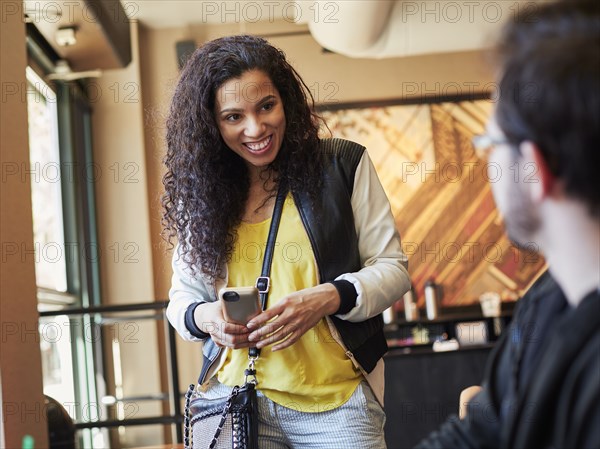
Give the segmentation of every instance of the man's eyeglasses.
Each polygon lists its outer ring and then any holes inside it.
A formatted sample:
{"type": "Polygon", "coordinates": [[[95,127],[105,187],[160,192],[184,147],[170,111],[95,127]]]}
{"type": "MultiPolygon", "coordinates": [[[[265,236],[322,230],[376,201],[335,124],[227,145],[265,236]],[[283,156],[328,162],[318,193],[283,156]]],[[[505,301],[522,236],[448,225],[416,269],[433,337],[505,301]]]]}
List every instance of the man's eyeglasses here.
{"type": "Polygon", "coordinates": [[[472,141],[473,146],[475,150],[476,155],[481,159],[486,159],[489,155],[492,150],[495,146],[507,144],[508,145],[512,144],[505,138],[495,138],[486,133],[487,134],[482,134],[473,136],[472,141]]]}

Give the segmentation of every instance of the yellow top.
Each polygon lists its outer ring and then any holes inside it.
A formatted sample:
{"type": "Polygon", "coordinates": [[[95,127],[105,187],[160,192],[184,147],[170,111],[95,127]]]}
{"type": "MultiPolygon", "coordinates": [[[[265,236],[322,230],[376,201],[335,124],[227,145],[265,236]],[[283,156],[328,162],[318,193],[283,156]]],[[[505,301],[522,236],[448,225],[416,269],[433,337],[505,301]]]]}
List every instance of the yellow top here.
{"type": "MultiPolygon", "coordinates": [[[[258,387],[268,398],[281,405],[305,412],[321,412],[339,407],[349,399],[360,381],[361,375],[344,352],[343,348],[332,339],[325,317],[315,327],[305,333],[298,341],[288,348],[274,352],[267,346],[263,348],[256,364],[258,387]]],[[[284,204],[279,230],[277,236],[271,272],[271,288],[268,298],[267,309],[290,293],[317,285],[318,273],[310,242],[292,197],[288,194],[284,204]]],[[[228,264],[229,286],[237,287],[254,285],[262,267],[263,256],[271,220],[254,224],[242,223],[237,230],[237,240],[232,258],[228,264]]],[[[245,379],[243,373],[248,364],[248,349],[229,350],[225,362],[218,375],[219,382],[230,386],[241,385],[245,379]]]]}

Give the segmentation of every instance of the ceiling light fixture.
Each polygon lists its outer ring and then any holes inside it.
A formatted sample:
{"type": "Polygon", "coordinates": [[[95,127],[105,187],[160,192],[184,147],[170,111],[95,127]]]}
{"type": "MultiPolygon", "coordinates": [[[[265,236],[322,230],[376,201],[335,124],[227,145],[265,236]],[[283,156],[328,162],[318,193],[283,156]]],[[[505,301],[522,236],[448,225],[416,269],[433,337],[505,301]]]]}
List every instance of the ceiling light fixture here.
{"type": "Polygon", "coordinates": [[[55,34],[55,38],[56,42],[59,46],[64,47],[75,45],[77,41],[75,34],[76,32],[76,26],[66,26],[58,28],[55,34]]]}

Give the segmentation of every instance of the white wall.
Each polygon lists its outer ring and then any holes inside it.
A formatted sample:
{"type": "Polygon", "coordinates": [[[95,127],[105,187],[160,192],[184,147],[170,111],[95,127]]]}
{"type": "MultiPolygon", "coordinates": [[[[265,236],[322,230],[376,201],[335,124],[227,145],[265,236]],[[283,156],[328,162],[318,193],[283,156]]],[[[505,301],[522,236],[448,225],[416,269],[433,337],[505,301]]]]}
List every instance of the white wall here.
{"type": "MultiPolygon", "coordinates": [[[[108,304],[148,303],[155,300],[153,280],[152,245],[147,187],[147,176],[141,77],[139,60],[137,23],[131,22],[133,60],[127,68],[104,71],[103,76],[93,83],[90,89],[93,109],[92,122],[94,160],[101,174],[97,177],[96,188],[99,245],[101,249],[100,268],[102,302],[108,304]]],[[[122,376],[122,393],[124,397],[159,393],[161,389],[157,325],[154,321],[138,320],[134,318],[110,329],[109,334],[118,336],[120,355],[119,359],[122,376]]],[[[125,447],[157,444],[164,440],[160,426],[128,427],[121,440],[125,447]]],[[[162,408],[158,402],[128,403],[123,417],[130,418],[162,415],[162,408]]],[[[112,372],[119,371],[119,363],[113,365],[109,359],[107,365],[112,372]]],[[[106,343],[106,351],[110,355],[110,338],[106,343]]],[[[111,374],[108,378],[110,384],[116,380],[111,374]]]]}

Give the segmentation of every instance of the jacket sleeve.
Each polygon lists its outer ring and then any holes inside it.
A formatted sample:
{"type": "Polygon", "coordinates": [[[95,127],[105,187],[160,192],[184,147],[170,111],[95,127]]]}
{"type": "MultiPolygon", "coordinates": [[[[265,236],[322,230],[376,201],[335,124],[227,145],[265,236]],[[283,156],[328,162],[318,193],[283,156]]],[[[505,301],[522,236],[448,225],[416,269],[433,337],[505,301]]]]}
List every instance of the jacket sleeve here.
{"type": "MultiPolygon", "coordinates": [[[[507,420],[516,406],[514,395],[508,381],[518,368],[515,356],[516,347],[523,341],[529,344],[536,339],[531,332],[536,326],[547,327],[546,322],[530,321],[539,317],[532,305],[534,301],[544,301],[550,293],[559,288],[547,271],[535,283],[524,297],[518,302],[510,324],[497,341],[487,361],[482,390],[469,401],[465,419],[451,418],[438,429],[418,444],[417,449],[434,449],[450,447],[457,448],[482,448],[489,449],[507,446],[506,436],[507,420]]],[[[587,447],[580,444],[565,444],[558,447],[587,447]]],[[[577,414],[565,412],[571,417],[577,414]]],[[[532,416],[524,421],[530,420],[536,418],[532,416]]],[[[581,404],[581,400],[573,403],[581,404]]]]}
{"type": "Polygon", "coordinates": [[[512,331],[505,331],[491,353],[488,359],[481,391],[472,398],[467,405],[467,412],[465,418],[461,420],[455,415],[450,416],[440,428],[430,434],[414,448],[421,449],[470,448],[475,449],[482,448],[489,449],[501,447],[501,429],[502,425],[499,414],[500,404],[500,397],[507,395],[499,381],[499,377],[506,377],[512,368],[512,360],[508,353],[507,344],[512,331]]]}
{"type": "Polygon", "coordinates": [[[341,319],[355,322],[363,321],[379,314],[403,296],[410,287],[410,280],[407,268],[407,257],[402,251],[400,237],[395,224],[388,199],[379,180],[372,162],[365,150],[356,170],[351,200],[354,217],[362,268],[357,272],[343,274],[336,279],[350,282],[355,288],[357,295],[355,304],[348,313],[335,315],[341,319]]]}
{"type": "Polygon", "coordinates": [[[444,424],[436,431],[432,433],[418,444],[414,449],[444,449],[449,448],[464,449],[497,448],[501,447],[500,430],[500,422],[493,403],[488,386],[484,384],[481,392],[474,396],[469,403],[466,416],[462,421],[455,415],[450,416],[444,424]]]}
{"type": "Polygon", "coordinates": [[[172,260],[172,267],[173,271],[171,287],[169,291],[169,302],[166,312],[167,317],[172,326],[176,329],[183,339],[190,341],[202,341],[210,336],[204,333],[199,329],[194,320],[194,310],[203,303],[213,301],[204,283],[199,276],[192,276],[188,265],[183,259],[180,253],[180,245],[177,243],[172,260]]]}
{"type": "MultiPolygon", "coordinates": [[[[450,447],[457,448],[498,448],[502,446],[501,435],[502,425],[500,411],[503,407],[502,402],[509,399],[507,381],[514,369],[514,359],[511,353],[511,345],[516,343],[516,336],[523,333],[515,330],[522,327],[524,305],[528,300],[524,297],[518,304],[511,322],[495,344],[488,358],[481,391],[468,402],[466,416],[462,421],[455,416],[451,416],[439,429],[429,435],[416,446],[417,449],[438,449],[450,447]]],[[[532,288],[531,293],[536,289],[532,288]]]]}

